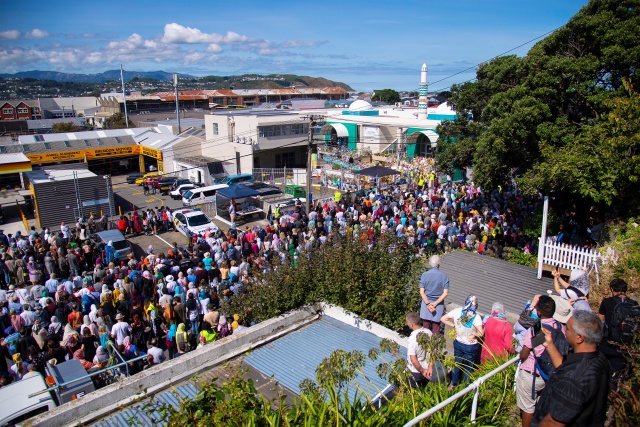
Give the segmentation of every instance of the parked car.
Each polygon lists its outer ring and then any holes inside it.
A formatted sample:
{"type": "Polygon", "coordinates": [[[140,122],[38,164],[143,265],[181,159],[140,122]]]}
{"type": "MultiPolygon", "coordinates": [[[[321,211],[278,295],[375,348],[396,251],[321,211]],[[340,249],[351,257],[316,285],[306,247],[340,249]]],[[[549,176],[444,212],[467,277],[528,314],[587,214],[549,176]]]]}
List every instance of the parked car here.
{"type": "Polygon", "coordinates": [[[111,241],[115,251],[114,258],[121,260],[127,260],[129,253],[133,253],[133,247],[131,243],[127,241],[123,234],[118,229],[113,229],[111,230],[107,230],[96,233],[90,236],[90,241],[96,245],[102,252],[103,257],[107,256],[104,252],[105,246],[111,241]]]}
{"type": "Polygon", "coordinates": [[[184,183],[180,185],[169,193],[169,195],[173,198],[171,199],[177,200],[181,199],[184,193],[189,190],[194,189],[198,187],[199,186],[195,184],[190,182],[188,183],[184,183]]]}
{"type": "Polygon", "coordinates": [[[194,182],[189,179],[181,178],[177,178],[174,183],[171,189],[171,190],[175,190],[176,189],[180,186],[184,184],[194,184],[192,183],[194,182]]]}
{"type": "Polygon", "coordinates": [[[201,234],[205,232],[207,228],[214,232],[218,230],[218,227],[202,211],[185,209],[172,212],[173,220],[176,230],[187,236],[191,235],[192,233],[201,234]]]}
{"type": "Polygon", "coordinates": [[[126,178],[127,182],[127,183],[131,184],[135,183],[138,178],[141,178],[145,175],[139,172],[137,172],[135,173],[128,174],[126,178]]]}
{"type": "Polygon", "coordinates": [[[147,178],[160,178],[161,176],[156,172],[150,172],[152,173],[147,173],[145,174],[141,177],[136,179],[135,182],[135,183],[139,185],[143,185],[143,183],[145,183],[147,178]]]}
{"type": "Polygon", "coordinates": [[[158,188],[161,194],[166,195],[171,189],[177,178],[175,177],[162,177],[157,180],[157,183],[156,188],[158,188]]]}

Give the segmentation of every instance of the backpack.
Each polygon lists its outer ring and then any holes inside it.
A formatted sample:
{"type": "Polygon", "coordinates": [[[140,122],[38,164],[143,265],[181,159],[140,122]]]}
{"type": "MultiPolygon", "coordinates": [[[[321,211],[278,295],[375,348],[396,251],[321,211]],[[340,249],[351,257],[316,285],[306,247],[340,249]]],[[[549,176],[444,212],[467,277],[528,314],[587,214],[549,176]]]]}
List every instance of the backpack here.
{"type": "Polygon", "coordinates": [[[229,335],[231,333],[228,322],[227,324],[221,325],[219,327],[219,331],[218,329],[219,335],[222,339],[223,338],[229,335]]]}
{"type": "MultiPolygon", "coordinates": [[[[548,325],[542,324],[542,327],[552,332],[553,341],[560,354],[564,357],[569,353],[569,345],[563,332],[562,331],[562,325],[556,320],[553,327],[548,325]]],[[[540,377],[546,382],[554,372],[555,368],[546,349],[545,349],[540,357],[536,357],[534,350],[535,367],[540,377]]]]}
{"type": "Polygon", "coordinates": [[[609,339],[617,342],[628,343],[633,341],[635,333],[637,333],[640,326],[640,306],[636,301],[625,298],[624,299],[616,297],[619,301],[614,308],[613,313],[608,332],[609,339]]]}

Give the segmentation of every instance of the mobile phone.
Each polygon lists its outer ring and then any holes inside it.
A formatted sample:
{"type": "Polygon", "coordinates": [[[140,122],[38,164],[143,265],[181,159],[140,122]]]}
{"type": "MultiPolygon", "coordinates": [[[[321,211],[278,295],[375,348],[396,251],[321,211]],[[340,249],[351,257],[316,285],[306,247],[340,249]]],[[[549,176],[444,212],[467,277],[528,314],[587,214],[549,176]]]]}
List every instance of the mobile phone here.
{"type": "Polygon", "coordinates": [[[532,348],[536,348],[540,345],[544,344],[545,340],[545,336],[541,329],[537,334],[533,336],[531,341],[532,343],[532,348]]]}

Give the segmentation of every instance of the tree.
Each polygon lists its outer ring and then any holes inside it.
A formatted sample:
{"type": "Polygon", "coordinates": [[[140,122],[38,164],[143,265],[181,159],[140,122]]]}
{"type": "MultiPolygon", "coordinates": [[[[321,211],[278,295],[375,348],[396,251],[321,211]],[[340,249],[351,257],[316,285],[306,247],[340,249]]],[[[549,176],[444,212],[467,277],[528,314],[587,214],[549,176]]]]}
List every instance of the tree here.
{"type": "Polygon", "coordinates": [[[105,120],[105,128],[108,129],[119,129],[126,128],[126,121],[123,113],[119,112],[120,113],[116,113],[105,120]]]}
{"type": "Polygon", "coordinates": [[[398,92],[394,90],[390,89],[383,89],[381,90],[376,90],[371,100],[374,101],[380,101],[384,102],[388,104],[394,104],[400,101],[400,97],[398,92]]]}
{"type": "Polygon", "coordinates": [[[53,133],[62,133],[77,132],[81,129],[72,122],[62,122],[60,123],[55,123],[53,124],[51,129],[53,133]]]}
{"type": "Polygon", "coordinates": [[[637,131],[638,113],[636,92],[640,84],[640,75],[636,65],[640,62],[640,10],[638,1],[592,0],[564,26],[534,46],[524,59],[513,56],[501,57],[480,66],[477,71],[477,81],[454,86],[448,103],[461,115],[453,124],[443,123],[437,130],[446,142],[438,147],[438,158],[448,166],[473,166],[475,181],[488,190],[511,184],[513,177],[526,194],[555,192],[561,198],[578,201],[610,204],[617,198],[631,195],[630,188],[637,188],[637,131]]]}

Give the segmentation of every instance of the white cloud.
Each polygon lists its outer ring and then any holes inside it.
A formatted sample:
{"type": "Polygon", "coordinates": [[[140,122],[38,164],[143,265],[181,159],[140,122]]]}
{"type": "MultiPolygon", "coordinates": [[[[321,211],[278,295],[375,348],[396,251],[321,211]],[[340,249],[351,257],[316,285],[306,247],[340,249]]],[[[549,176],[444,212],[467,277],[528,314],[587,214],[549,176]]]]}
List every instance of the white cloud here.
{"type": "Polygon", "coordinates": [[[206,50],[208,52],[214,53],[218,53],[222,51],[222,47],[220,45],[213,43],[209,45],[206,50]]]}
{"type": "Polygon", "coordinates": [[[264,49],[260,49],[258,50],[258,54],[263,55],[267,55],[271,56],[276,55],[282,55],[284,52],[282,50],[276,49],[272,49],[266,48],[264,49]]]}
{"type": "Polygon", "coordinates": [[[7,30],[3,31],[0,31],[0,40],[13,40],[18,39],[20,35],[19,31],[15,30],[7,30]]]}
{"type": "Polygon", "coordinates": [[[191,63],[194,63],[199,61],[205,57],[205,55],[197,52],[193,52],[184,56],[184,64],[187,65],[191,63]]]}
{"type": "Polygon", "coordinates": [[[25,33],[25,38],[30,39],[41,39],[49,36],[49,34],[47,31],[38,29],[33,29],[32,31],[25,33]]]}
{"type": "Polygon", "coordinates": [[[196,28],[185,27],[176,23],[169,24],[166,24],[164,28],[164,34],[162,40],[165,43],[186,43],[190,44],[205,43],[218,43],[222,37],[218,34],[207,34],[196,28]]]}
{"type": "Polygon", "coordinates": [[[298,40],[290,40],[282,43],[280,47],[287,48],[309,47],[313,47],[321,45],[327,43],[326,41],[314,42],[309,42],[298,40]]]}

